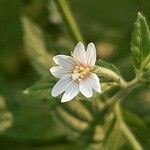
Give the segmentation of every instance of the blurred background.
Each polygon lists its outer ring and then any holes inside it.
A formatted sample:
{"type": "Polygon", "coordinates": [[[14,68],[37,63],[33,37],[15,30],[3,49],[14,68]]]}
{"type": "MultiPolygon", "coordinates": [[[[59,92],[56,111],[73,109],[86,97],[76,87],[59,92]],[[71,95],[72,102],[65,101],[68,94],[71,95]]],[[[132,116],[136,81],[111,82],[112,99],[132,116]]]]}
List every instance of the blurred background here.
{"type": "MultiPolygon", "coordinates": [[[[72,143],[66,144],[68,142],[64,140],[64,131],[60,127],[58,128],[51,115],[50,104],[50,100],[40,99],[33,97],[26,96],[23,92],[24,90],[40,79],[42,70],[37,64],[36,68],[34,63],[38,54],[44,53],[46,59],[41,61],[47,61],[51,67],[50,56],[58,53],[69,54],[76,43],[70,35],[59,13],[54,1],[50,0],[0,0],[0,150],[30,150],[34,149],[43,150],[49,149],[55,150],[80,149],[73,146],[72,148],[72,143]],[[47,51],[51,55],[45,55],[47,51]],[[34,53],[30,54],[32,50],[34,53]],[[44,41],[42,43],[38,41],[44,41]]],[[[68,0],[68,2],[82,34],[86,44],[91,41],[96,44],[98,56],[102,59],[114,63],[121,71],[121,73],[127,81],[133,79],[135,74],[130,49],[131,34],[134,22],[138,11],[141,11],[146,17],[148,22],[150,22],[150,0],[91,0],[82,1],[80,0],[68,0]]],[[[123,104],[124,109],[128,110],[137,115],[136,121],[129,120],[127,121],[133,131],[146,150],[150,149],[150,91],[145,87],[141,87],[128,96],[126,101],[123,104]]]]}

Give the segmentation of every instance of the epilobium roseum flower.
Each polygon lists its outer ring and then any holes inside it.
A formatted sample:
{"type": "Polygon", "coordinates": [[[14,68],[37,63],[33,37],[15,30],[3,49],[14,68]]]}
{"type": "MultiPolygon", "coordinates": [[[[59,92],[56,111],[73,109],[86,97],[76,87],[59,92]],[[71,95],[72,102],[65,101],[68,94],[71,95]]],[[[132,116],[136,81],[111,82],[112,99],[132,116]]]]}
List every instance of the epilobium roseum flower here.
{"type": "Polygon", "coordinates": [[[52,90],[52,96],[56,97],[64,92],[63,96],[62,97],[61,102],[66,102],[72,100],[80,91],[85,97],[89,98],[92,97],[93,93],[93,89],[94,90],[100,93],[101,91],[100,82],[98,77],[96,74],[92,73],[92,68],[94,67],[96,60],[96,49],[94,44],[93,43],[89,43],[87,47],[87,48],[86,52],[84,46],[80,41],[76,46],[72,55],[72,58],[71,56],[63,55],[57,55],[53,57],[54,62],[59,66],[51,67],[50,71],[55,77],[60,79],[55,85],[52,90]]]}

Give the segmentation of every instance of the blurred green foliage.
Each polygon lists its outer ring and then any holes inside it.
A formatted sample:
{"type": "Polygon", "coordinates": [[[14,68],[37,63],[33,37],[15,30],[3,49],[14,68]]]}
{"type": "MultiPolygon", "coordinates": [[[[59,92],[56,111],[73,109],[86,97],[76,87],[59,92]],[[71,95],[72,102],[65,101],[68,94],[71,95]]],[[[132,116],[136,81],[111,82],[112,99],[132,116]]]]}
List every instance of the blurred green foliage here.
{"type": "MultiPolygon", "coordinates": [[[[36,91],[34,96],[25,96],[22,91],[39,79],[41,74],[49,74],[43,71],[43,66],[39,66],[39,62],[44,60],[40,57],[44,54],[46,59],[44,61],[49,69],[52,64],[50,58],[55,54],[61,53],[68,54],[73,50],[74,44],[68,31],[61,19],[54,5],[51,0],[15,0],[11,1],[7,0],[0,0],[0,61],[0,95],[3,95],[0,98],[0,127],[1,129],[1,117],[3,112],[8,114],[2,120],[7,122],[6,129],[0,130],[0,149],[5,150],[19,150],[45,150],[49,149],[56,150],[71,150],[82,149],[88,145],[81,145],[80,141],[91,141],[91,137],[96,136],[97,140],[97,133],[101,133],[100,137],[98,136],[98,141],[104,138],[106,145],[102,145],[90,143],[89,149],[93,149],[100,146],[107,150],[111,149],[118,150],[128,150],[132,149],[128,142],[118,128],[118,124],[114,122],[113,117],[106,117],[105,124],[100,125],[95,124],[94,128],[90,130],[74,131],[72,127],[64,126],[72,123],[66,122],[68,115],[75,119],[80,123],[90,114],[91,118],[95,117],[96,111],[93,102],[89,101],[86,105],[82,105],[80,101],[73,104],[73,106],[77,106],[81,112],[73,111],[76,107],[72,108],[70,103],[66,106],[59,106],[54,112],[52,108],[59,104],[59,100],[51,98],[48,81],[52,82],[52,79],[41,80],[39,85],[45,87],[45,93],[38,95],[38,90],[36,87],[38,83],[30,89],[36,91]],[[63,121],[59,120],[63,114],[59,112],[62,108],[67,111],[63,121]],[[108,132],[110,138],[102,137],[101,128],[108,132]],[[1,109],[1,103],[6,103],[6,107],[1,109]],[[113,132],[110,132],[109,128],[114,128],[113,132]],[[79,112],[81,118],[77,118],[79,112]],[[75,142],[73,140],[77,138],[80,138],[75,142]],[[35,53],[30,53],[32,49],[35,53]],[[76,136],[70,137],[72,135],[76,136]]],[[[97,47],[98,56],[105,60],[111,61],[120,67],[121,73],[128,80],[134,77],[134,71],[130,48],[131,32],[136,15],[139,10],[147,17],[148,23],[150,20],[150,2],[147,0],[143,1],[137,0],[128,0],[124,1],[120,0],[87,0],[85,1],[77,0],[68,1],[82,33],[85,39],[86,43],[93,41],[97,47]]],[[[127,97],[123,104],[123,115],[127,124],[145,149],[146,150],[150,149],[150,100],[150,90],[144,87],[140,87],[127,97]]],[[[101,103],[97,106],[103,106],[101,103]]]]}

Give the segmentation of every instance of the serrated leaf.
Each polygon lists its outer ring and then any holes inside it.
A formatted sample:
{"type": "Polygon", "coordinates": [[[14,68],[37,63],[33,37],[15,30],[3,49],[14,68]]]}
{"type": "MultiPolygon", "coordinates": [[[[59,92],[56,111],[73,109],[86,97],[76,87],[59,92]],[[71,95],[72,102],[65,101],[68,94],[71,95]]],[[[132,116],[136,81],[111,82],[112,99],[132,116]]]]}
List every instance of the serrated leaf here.
{"type": "Polygon", "coordinates": [[[146,84],[149,82],[150,82],[150,53],[145,59],[142,65],[143,70],[142,77],[142,78],[146,79],[147,83],[146,84]]]}
{"type": "Polygon", "coordinates": [[[150,33],[148,25],[146,20],[144,16],[139,12],[137,16],[136,22],[134,23],[134,27],[132,35],[131,45],[131,49],[134,62],[134,65],[137,70],[141,69],[141,66],[144,60],[148,55],[150,52],[150,33]]]}
{"type": "Polygon", "coordinates": [[[50,66],[52,66],[53,62],[52,60],[52,56],[47,52],[46,48],[46,44],[45,42],[43,33],[41,29],[36,24],[31,21],[26,17],[22,17],[23,31],[24,35],[23,36],[24,46],[27,53],[30,61],[33,66],[37,71],[38,72],[43,75],[47,74],[49,70],[50,66]]]}

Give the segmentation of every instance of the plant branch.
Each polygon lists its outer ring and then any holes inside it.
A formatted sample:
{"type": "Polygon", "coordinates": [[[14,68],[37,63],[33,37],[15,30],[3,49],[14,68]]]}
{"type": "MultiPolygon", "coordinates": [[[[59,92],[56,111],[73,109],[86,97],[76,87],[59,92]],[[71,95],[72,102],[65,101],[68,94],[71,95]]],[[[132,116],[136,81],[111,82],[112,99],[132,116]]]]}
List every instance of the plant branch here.
{"type": "Polygon", "coordinates": [[[126,83],[126,87],[119,92],[109,99],[110,100],[106,103],[106,107],[109,107],[115,104],[116,102],[121,100],[125,97],[134,89],[139,85],[139,82],[136,77],[135,79],[131,81],[126,83]]]}
{"type": "Polygon", "coordinates": [[[136,77],[135,79],[129,82],[126,82],[126,87],[121,90],[121,91],[116,94],[111,98],[109,100],[106,104],[105,108],[104,109],[108,111],[108,110],[113,109],[114,111],[114,113],[118,122],[119,122],[119,125],[123,133],[128,140],[132,147],[136,150],[143,150],[142,146],[140,144],[137,140],[136,138],[125,123],[123,119],[119,103],[120,101],[121,100],[126,96],[135,88],[139,85],[139,81],[136,77]]]}
{"type": "Polygon", "coordinates": [[[75,41],[76,42],[80,42],[78,41],[84,42],[83,38],[80,31],[74,18],[72,12],[71,14],[71,10],[66,0],[56,0],[54,1],[57,6],[58,10],[60,11],[60,15],[61,15],[63,20],[64,20],[65,23],[68,28],[71,35],[75,41]]]}
{"type": "Polygon", "coordinates": [[[142,146],[140,144],[134,135],[124,121],[123,118],[119,103],[120,102],[117,102],[114,107],[114,112],[116,116],[116,118],[119,123],[120,128],[125,136],[126,137],[133,148],[133,149],[138,150],[143,150],[142,146]]]}
{"type": "Polygon", "coordinates": [[[97,74],[98,76],[106,78],[110,80],[116,84],[116,86],[118,86],[122,88],[125,88],[126,87],[126,83],[121,76],[116,73],[110,69],[104,68],[105,67],[95,66],[93,70],[93,72],[97,74]]]}

